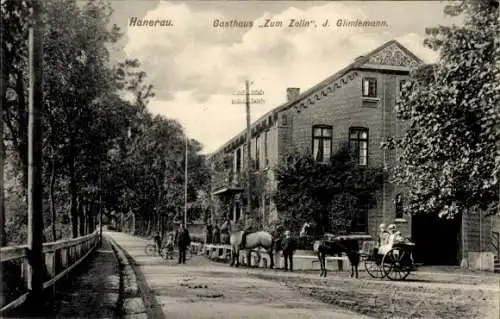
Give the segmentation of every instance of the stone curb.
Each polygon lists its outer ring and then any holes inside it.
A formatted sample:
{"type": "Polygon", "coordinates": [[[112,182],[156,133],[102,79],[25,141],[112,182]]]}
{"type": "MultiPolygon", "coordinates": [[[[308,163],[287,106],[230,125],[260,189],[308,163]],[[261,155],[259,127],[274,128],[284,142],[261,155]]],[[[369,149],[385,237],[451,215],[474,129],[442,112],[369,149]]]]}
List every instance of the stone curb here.
{"type": "Polygon", "coordinates": [[[138,286],[135,272],[129,260],[126,256],[121,247],[117,244],[115,240],[107,236],[107,239],[111,245],[120,266],[121,277],[119,302],[118,302],[120,310],[123,315],[138,314],[145,312],[145,306],[138,286]]]}

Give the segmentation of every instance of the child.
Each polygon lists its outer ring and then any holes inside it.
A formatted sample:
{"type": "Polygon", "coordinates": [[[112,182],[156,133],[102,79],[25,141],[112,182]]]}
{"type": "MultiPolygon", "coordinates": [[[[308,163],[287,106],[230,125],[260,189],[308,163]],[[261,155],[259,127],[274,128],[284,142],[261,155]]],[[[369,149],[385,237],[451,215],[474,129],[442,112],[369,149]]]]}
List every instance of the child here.
{"type": "Polygon", "coordinates": [[[167,251],[167,255],[169,256],[169,259],[173,259],[174,243],[174,238],[172,233],[170,233],[167,237],[167,241],[165,246],[167,251]]]}

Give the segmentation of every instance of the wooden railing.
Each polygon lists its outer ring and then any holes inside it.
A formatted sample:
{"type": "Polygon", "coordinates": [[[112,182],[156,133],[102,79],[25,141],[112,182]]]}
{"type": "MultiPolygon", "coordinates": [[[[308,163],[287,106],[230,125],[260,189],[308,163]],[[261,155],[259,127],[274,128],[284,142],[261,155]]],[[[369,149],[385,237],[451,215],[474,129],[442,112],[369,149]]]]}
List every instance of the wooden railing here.
{"type": "MultiPolygon", "coordinates": [[[[29,250],[27,245],[22,246],[8,247],[2,247],[0,250],[0,257],[2,268],[0,282],[2,286],[0,290],[0,316],[9,311],[23,304],[26,300],[29,294],[28,285],[29,287],[30,269],[28,259],[29,250]]],[[[97,231],[88,235],[76,238],[57,241],[43,244],[43,251],[45,262],[45,277],[43,288],[46,289],[52,286],[59,280],[68,274],[74,268],[78,265],[92,252],[99,242],[99,234],[97,231]]]]}

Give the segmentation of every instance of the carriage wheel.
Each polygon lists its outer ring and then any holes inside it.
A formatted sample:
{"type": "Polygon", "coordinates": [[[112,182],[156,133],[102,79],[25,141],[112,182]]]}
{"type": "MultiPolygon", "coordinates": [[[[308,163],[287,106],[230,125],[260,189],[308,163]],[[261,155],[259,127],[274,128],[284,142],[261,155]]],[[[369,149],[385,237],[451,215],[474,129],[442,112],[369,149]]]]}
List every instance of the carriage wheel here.
{"type": "Polygon", "coordinates": [[[365,257],[364,261],[364,265],[365,269],[369,275],[373,278],[379,278],[381,279],[385,277],[385,274],[381,267],[377,262],[375,258],[376,257],[365,257]]]}
{"type": "Polygon", "coordinates": [[[392,249],[383,256],[382,262],[382,268],[385,275],[391,280],[404,280],[409,274],[411,270],[411,267],[407,261],[410,257],[408,252],[402,250],[396,249],[392,249]]]}
{"type": "Polygon", "coordinates": [[[151,244],[147,244],[145,247],[145,254],[148,256],[155,256],[156,252],[156,245],[151,244]]]}

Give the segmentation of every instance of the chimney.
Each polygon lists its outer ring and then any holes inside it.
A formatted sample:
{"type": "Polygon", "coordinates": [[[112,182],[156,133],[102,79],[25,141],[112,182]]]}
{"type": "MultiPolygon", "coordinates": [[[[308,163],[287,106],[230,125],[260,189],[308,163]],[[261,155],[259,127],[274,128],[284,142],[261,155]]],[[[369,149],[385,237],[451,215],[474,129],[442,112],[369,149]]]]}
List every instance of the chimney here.
{"type": "Polygon", "coordinates": [[[300,93],[300,88],[287,88],[287,101],[290,102],[295,100],[299,97],[300,93]]]}

